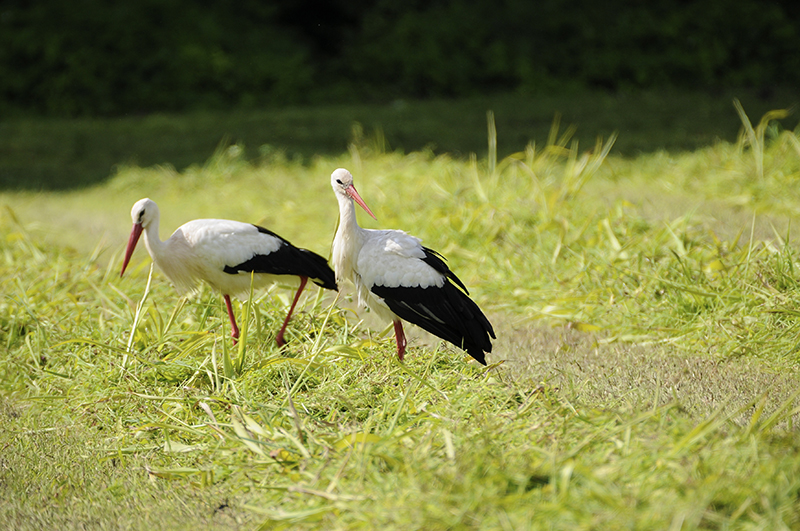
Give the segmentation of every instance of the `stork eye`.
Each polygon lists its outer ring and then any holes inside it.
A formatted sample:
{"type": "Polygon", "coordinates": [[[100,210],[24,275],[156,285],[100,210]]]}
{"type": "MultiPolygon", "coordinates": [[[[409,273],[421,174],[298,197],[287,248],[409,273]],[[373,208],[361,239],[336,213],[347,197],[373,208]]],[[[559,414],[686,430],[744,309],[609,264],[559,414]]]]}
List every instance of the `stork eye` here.
{"type": "Polygon", "coordinates": [[[340,179],[336,179],[336,182],[341,185],[343,184],[341,180],[340,179]]]}

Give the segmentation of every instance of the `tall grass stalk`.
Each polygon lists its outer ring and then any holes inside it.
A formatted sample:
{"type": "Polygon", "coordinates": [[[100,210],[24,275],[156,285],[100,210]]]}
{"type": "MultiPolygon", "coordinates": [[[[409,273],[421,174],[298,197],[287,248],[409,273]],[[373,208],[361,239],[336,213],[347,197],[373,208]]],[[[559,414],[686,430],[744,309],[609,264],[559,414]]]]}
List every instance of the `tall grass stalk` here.
{"type": "Polygon", "coordinates": [[[759,180],[764,179],[764,152],[765,148],[764,139],[765,132],[770,123],[787,117],[789,113],[788,109],[770,111],[763,116],[756,128],[753,127],[743,107],[738,99],[734,99],[733,104],[743,124],[743,135],[739,142],[742,147],[749,145],[752,151],[755,163],[756,175],[759,180]]]}
{"type": "Polygon", "coordinates": [[[126,352],[122,359],[121,368],[123,372],[126,370],[128,363],[128,356],[131,351],[134,338],[140,322],[143,308],[149,294],[154,266],[151,263],[144,292],[138,304],[137,304],[126,348],[126,352]]]}
{"type": "Polygon", "coordinates": [[[490,175],[494,175],[497,165],[497,135],[494,112],[488,110],[487,115],[488,137],[488,171],[490,175]]]}
{"type": "Polygon", "coordinates": [[[250,325],[251,313],[251,309],[253,305],[254,283],[254,272],[251,272],[250,286],[246,303],[244,305],[243,319],[238,346],[237,358],[233,364],[233,369],[235,374],[241,374],[245,365],[246,347],[250,325]]]}

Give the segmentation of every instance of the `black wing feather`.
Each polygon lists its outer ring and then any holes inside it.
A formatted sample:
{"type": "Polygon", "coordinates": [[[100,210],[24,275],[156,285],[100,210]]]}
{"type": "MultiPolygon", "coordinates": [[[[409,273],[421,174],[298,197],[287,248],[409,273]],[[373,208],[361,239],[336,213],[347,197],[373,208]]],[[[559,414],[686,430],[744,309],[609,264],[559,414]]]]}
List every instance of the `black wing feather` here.
{"type": "Polygon", "coordinates": [[[492,325],[474,301],[470,299],[463,284],[449,269],[440,254],[423,247],[426,255],[422,260],[447,277],[442,287],[402,287],[372,286],[371,291],[381,298],[396,315],[451,343],[464,350],[482,364],[486,364],[484,353],[493,351],[491,340],[496,338],[492,325]],[[464,290],[458,289],[456,285],[464,290]]]}
{"type": "Polygon", "coordinates": [[[224,272],[230,274],[237,274],[241,272],[251,272],[278,275],[284,275],[305,276],[321,287],[338,291],[334,273],[325,258],[309,250],[296,247],[286,240],[273,232],[259,226],[254,226],[261,232],[277,238],[281,241],[281,245],[276,251],[265,254],[258,254],[244,262],[233,266],[225,265],[224,272]]]}
{"type": "Polygon", "coordinates": [[[460,279],[453,273],[445,263],[446,259],[441,254],[436,251],[426,247],[422,247],[423,251],[425,252],[425,256],[422,260],[436,270],[444,275],[456,284],[468,295],[469,293],[467,289],[460,279]]]}

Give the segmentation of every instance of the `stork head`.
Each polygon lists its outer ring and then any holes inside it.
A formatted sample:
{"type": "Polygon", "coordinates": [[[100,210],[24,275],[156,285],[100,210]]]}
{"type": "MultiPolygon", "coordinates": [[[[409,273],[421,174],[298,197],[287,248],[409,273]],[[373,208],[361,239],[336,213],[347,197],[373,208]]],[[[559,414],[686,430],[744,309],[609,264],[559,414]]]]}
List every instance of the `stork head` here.
{"type": "Polygon", "coordinates": [[[361,206],[372,218],[377,219],[370,209],[367,206],[354,187],[352,174],[347,170],[343,168],[339,168],[332,173],[331,178],[331,185],[338,198],[345,198],[354,201],[361,206]]]}
{"type": "Polygon", "coordinates": [[[126,249],[122,268],[120,276],[123,275],[143,230],[147,228],[153,221],[158,219],[159,215],[157,204],[148,198],[144,198],[136,202],[131,211],[131,215],[133,226],[126,249]]]}

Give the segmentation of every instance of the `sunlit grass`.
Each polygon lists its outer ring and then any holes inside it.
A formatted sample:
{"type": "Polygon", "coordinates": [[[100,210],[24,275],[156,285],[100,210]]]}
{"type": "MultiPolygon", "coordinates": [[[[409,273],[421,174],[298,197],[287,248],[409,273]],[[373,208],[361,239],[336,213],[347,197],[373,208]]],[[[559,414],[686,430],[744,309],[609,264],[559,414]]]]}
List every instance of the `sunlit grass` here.
{"type": "Polygon", "coordinates": [[[380,139],[357,138],[347,154],[300,164],[275,153],[253,165],[239,146],[221,149],[205,164],[187,169],[124,167],[104,186],[63,194],[4,194],[0,228],[0,346],[0,422],[0,519],[15,529],[100,527],[169,528],[612,529],[789,529],[800,525],[796,507],[800,486],[798,423],[798,261],[789,219],[800,205],[792,184],[800,175],[798,134],[777,129],[768,119],[747,130],[738,142],[680,154],[657,153],[627,160],[613,155],[614,137],[579,144],[571,128],[552,127],[550,139],[509,157],[487,159],[386,151],[380,139]],[[186,300],[155,270],[140,250],[123,280],[118,273],[133,201],[148,195],[162,206],[162,236],[194,217],[222,217],[257,222],[322,255],[328,254],[338,213],[328,179],[333,168],[348,167],[378,220],[360,219],[366,227],[404,228],[443,254],[495,325],[499,337],[486,369],[461,352],[416,332],[404,364],[397,361],[391,338],[365,314],[355,312],[348,289],[337,299],[310,289],[287,330],[288,348],[275,347],[274,337],[292,294],[279,286],[255,293],[235,308],[244,321],[241,348],[232,347],[221,297],[207,288],[186,300]]]}

